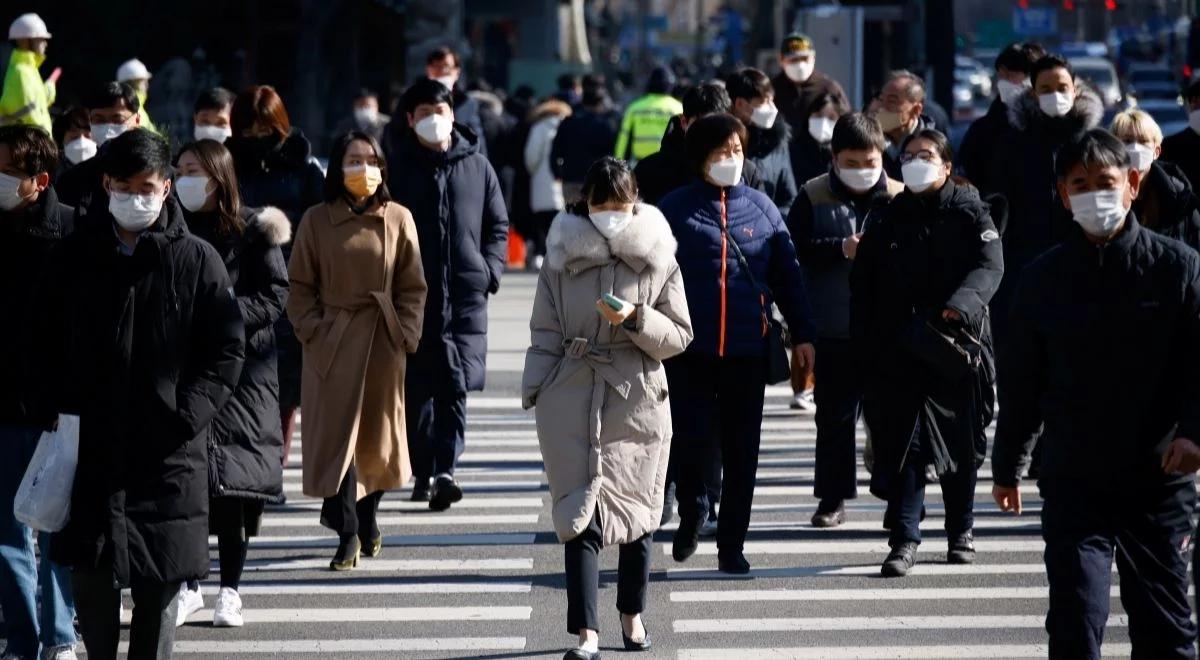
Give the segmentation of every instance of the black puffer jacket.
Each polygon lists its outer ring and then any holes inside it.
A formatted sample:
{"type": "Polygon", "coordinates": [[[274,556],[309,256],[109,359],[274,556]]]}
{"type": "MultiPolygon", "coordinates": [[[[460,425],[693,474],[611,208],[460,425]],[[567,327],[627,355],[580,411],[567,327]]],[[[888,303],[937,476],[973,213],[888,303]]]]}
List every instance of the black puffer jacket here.
{"type": "Polygon", "coordinates": [[[1200,133],[1189,127],[1173,135],[1166,137],[1162,145],[1162,159],[1175,164],[1181,168],[1187,179],[1193,186],[1200,185],[1200,133]]]}
{"type": "MultiPolygon", "coordinates": [[[[395,201],[411,211],[417,228],[428,292],[422,335],[414,364],[431,366],[439,374],[447,374],[458,392],[483,390],[485,380],[487,344],[487,298],[498,291],[507,255],[508,217],[496,174],[485,157],[478,150],[476,136],[466,126],[455,124],[452,145],[447,153],[436,152],[421,145],[411,129],[398,136],[399,144],[391,144],[389,189],[395,201]]],[[[410,361],[410,376],[415,371],[410,361]]]]}
{"type": "Polygon", "coordinates": [[[612,153],[621,120],[620,114],[613,110],[597,111],[593,109],[581,108],[563,120],[559,126],[553,144],[551,155],[551,165],[554,175],[565,182],[582,184],[589,167],[597,160],[612,153]]]}
{"type": "Polygon", "coordinates": [[[132,256],[120,255],[111,217],[81,226],[57,249],[44,296],[43,356],[57,379],[51,403],[56,410],[81,415],[79,455],[67,527],[55,536],[51,552],[54,560],[78,570],[102,570],[123,587],[138,579],[168,583],[204,577],[209,570],[208,541],[207,445],[212,421],[228,400],[239,378],[244,356],[244,327],[227,273],[216,250],[188,232],[179,204],[170,196],[155,224],[144,233],[132,256]]]}
{"type": "Polygon", "coordinates": [[[185,213],[189,229],[212,245],[221,256],[228,271],[245,326],[246,356],[240,379],[232,396],[214,420],[208,450],[208,477],[210,497],[229,496],[263,500],[277,503],[283,501],[282,482],[282,454],[283,440],[278,402],[279,386],[276,362],[276,343],[273,326],[283,313],[288,289],[288,273],[280,247],[290,242],[292,227],[281,210],[270,206],[259,210],[243,207],[242,213],[245,229],[241,235],[218,234],[216,214],[210,213],[185,213]]]}
{"type": "Polygon", "coordinates": [[[862,360],[864,376],[864,411],[872,436],[875,459],[870,490],[878,496],[887,497],[893,478],[905,462],[914,430],[919,427],[922,441],[939,473],[976,469],[986,455],[986,432],[994,411],[994,363],[992,358],[988,304],[1003,277],[1004,265],[999,236],[991,220],[988,205],[981,200],[974,188],[949,181],[939,191],[921,196],[906,191],[898,195],[865,232],[851,274],[851,335],[862,360]],[[941,313],[947,309],[958,311],[970,333],[984,345],[984,366],[961,382],[949,382],[905,350],[902,338],[912,323],[924,320],[942,324],[941,313]]]}
{"type": "Polygon", "coordinates": [[[35,402],[29,398],[35,390],[35,383],[46,375],[35,348],[36,290],[46,268],[51,251],[73,229],[73,212],[71,208],[59,203],[55,188],[46,188],[35,203],[17,212],[0,212],[0,297],[6,301],[6,322],[0,324],[0,424],[47,428],[54,418],[33,409],[35,402]]]}
{"type": "Polygon", "coordinates": [[[833,159],[830,143],[819,144],[811,135],[806,127],[802,134],[793,136],[789,148],[794,178],[798,190],[802,189],[807,182],[831,171],[833,159]]]}
{"type": "Polygon", "coordinates": [[[797,195],[797,186],[792,168],[789,144],[791,137],[788,125],[782,117],[778,117],[770,129],[764,129],[754,125],[748,126],[749,144],[745,153],[746,159],[754,163],[762,185],[760,189],[776,204],[782,216],[786,218],[797,195]]]}
{"type": "Polygon", "coordinates": [[[958,172],[967,179],[985,195],[994,191],[991,162],[999,141],[1009,128],[1008,107],[997,97],[989,107],[987,113],[972,123],[965,134],[955,157],[955,165],[958,172]]]}
{"type": "Polygon", "coordinates": [[[1081,231],[1037,259],[1022,274],[1014,300],[1009,350],[1001,355],[1005,403],[1000,412],[992,460],[995,483],[1014,487],[1022,476],[1040,424],[1044,423],[1039,486],[1047,499],[1056,495],[1105,501],[1117,492],[1125,499],[1170,484],[1191,481],[1192,475],[1167,475],[1161,468],[1161,454],[1174,437],[1200,438],[1200,305],[1200,255],[1182,243],[1143,229],[1132,212],[1122,233],[1103,248],[1088,242],[1081,231]],[[1097,359],[1097,355],[1115,355],[1118,359],[1097,359]],[[1114,383],[1135,384],[1129,387],[1114,387],[1114,383]]]}
{"type": "Polygon", "coordinates": [[[1146,177],[1142,181],[1138,196],[1133,205],[1133,209],[1144,227],[1166,236],[1179,240],[1200,252],[1200,203],[1182,169],[1171,163],[1159,160],[1153,163],[1146,177]]]}
{"type": "MultiPolygon", "coordinates": [[[[638,161],[634,171],[641,199],[648,204],[656,205],[671,192],[696,180],[696,176],[686,157],[686,147],[685,132],[681,126],[679,117],[674,117],[669,123],[658,152],[638,161]]],[[[753,160],[745,159],[742,172],[742,184],[763,192],[763,184],[753,160]]]]}

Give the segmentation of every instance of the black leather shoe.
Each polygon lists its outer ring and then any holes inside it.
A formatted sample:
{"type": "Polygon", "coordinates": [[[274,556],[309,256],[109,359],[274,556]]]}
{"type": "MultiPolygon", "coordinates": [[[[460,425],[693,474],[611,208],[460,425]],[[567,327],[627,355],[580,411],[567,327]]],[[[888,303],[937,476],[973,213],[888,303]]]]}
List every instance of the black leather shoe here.
{"type": "Polygon", "coordinates": [[[815,527],[820,528],[827,528],[836,527],[842,524],[846,518],[843,500],[828,500],[822,499],[819,504],[818,507],[811,520],[811,524],[815,527]]]}
{"type": "Polygon", "coordinates": [[[743,553],[739,551],[735,552],[718,552],[718,570],[724,573],[738,575],[748,574],[750,571],[750,566],[743,553]]]}
{"type": "Polygon", "coordinates": [[[971,564],[975,561],[976,552],[973,540],[973,531],[969,530],[950,539],[947,555],[947,562],[951,564],[971,564]]]}
{"type": "Polygon", "coordinates": [[[580,648],[570,649],[563,657],[563,660],[601,660],[601,655],[599,651],[592,653],[580,648]]]}
{"type": "Polygon", "coordinates": [[[881,574],[886,577],[904,577],[916,562],[916,555],[918,544],[914,542],[905,542],[892,549],[881,568],[881,574]]]}
{"type": "Polygon", "coordinates": [[[430,501],[430,486],[428,480],[417,479],[411,494],[410,501],[417,502],[426,502],[430,501]]]}
{"type": "Polygon", "coordinates": [[[430,495],[429,504],[430,509],[437,512],[448,510],[452,504],[456,503],[462,500],[463,492],[461,488],[451,476],[444,475],[438,477],[435,481],[430,495]]]}
{"type": "Polygon", "coordinates": [[[626,635],[624,631],[623,621],[619,621],[619,625],[621,629],[624,648],[625,651],[646,651],[650,650],[652,643],[648,630],[643,621],[644,639],[640,642],[636,642],[626,635]]]}
{"type": "Polygon", "coordinates": [[[672,551],[672,555],[675,561],[680,562],[684,562],[694,554],[698,548],[699,536],[698,524],[694,521],[689,521],[681,520],[679,527],[675,533],[673,540],[672,551]]]}
{"type": "Polygon", "coordinates": [[[353,569],[357,566],[361,551],[361,544],[356,533],[351,535],[341,538],[338,549],[333,559],[331,560],[330,569],[334,571],[345,571],[353,569]]]}

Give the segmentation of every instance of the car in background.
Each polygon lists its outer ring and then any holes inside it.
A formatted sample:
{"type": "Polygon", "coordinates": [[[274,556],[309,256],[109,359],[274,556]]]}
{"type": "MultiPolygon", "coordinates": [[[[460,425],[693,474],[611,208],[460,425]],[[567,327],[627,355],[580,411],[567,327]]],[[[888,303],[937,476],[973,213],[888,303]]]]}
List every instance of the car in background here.
{"type": "Polygon", "coordinates": [[[1176,99],[1180,93],[1179,84],[1173,72],[1164,65],[1135,64],[1130,67],[1127,77],[1129,91],[1135,95],[1140,101],[1148,99],[1176,99]]]}
{"type": "Polygon", "coordinates": [[[1062,56],[1069,59],[1084,58],[1103,58],[1107,57],[1109,53],[1109,49],[1108,45],[1102,42],[1067,42],[1062,44],[1058,51],[1062,56]]]}
{"type": "Polygon", "coordinates": [[[955,59],[955,79],[956,85],[962,85],[968,87],[976,99],[989,99],[992,94],[993,83],[990,71],[975,59],[958,54],[955,59]]]}
{"type": "Polygon", "coordinates": [[[1121,103],[1123,96],[1118,75],[1115,67],[1109,60],[1099,57],[1071,57],[1069,62],[1074,70],[1077,78],[1090,82],[1098,91],[1106,109],[1110,109],[1121,103]]]}
{"type": "Polygon", "coordinates": [[[1188,113],[1186,108],[1175,99],[1151,99],[1138,102],[1137,107],[1151,115],[1162,131],[1164,136],[1169,136],[1188,128],[1188,113]]]}

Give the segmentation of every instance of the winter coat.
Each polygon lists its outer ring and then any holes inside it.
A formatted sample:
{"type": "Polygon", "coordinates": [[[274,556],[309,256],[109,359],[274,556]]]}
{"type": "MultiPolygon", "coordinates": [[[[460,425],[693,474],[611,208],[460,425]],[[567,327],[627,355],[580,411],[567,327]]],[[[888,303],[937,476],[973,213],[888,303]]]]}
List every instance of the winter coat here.
{"type": "Polygon", "coordinates": [[[507,256],[508,217],[496,174],[484,156],[478,152],[476,136],[467,128],[456,123],[451,148],[446,152],[436,152],[421,145],[411,130],[405,133],[390,164],[389,188],[395,201],[411,211],[418,234],[428,291],[418,358],[449,378],[456,392],[482,391],[485,381],[487,345],[487,298],[498,291],[507,256]]]}
{"type": "Polygon", "coordinates": [[[563,120],[558,129],[552,146],[551,161],[555,176],[565,182],[582,184],[588,169],[597,160],[612,153],[621,116],[613,110],[598,112],[584,107],[563,120]]]}
{"type": "MultiPolygon", "coordinates": [[[[896,142],[892,142],[888,137],[888,142],[883,154],[883,164],[886,174],[891,178],[898,181],[902,181],[902,166],[900,159],[903,154],[903,144],[908,135],[906,135],[896,142]]],[[[920,131],[930,129],[937,129],[934,121],[928,116],[923,114],[918,117],[916,125],[910,135],[914,134],[920,131]]]]}
{"type": "Polygon", "coordinates": [[[1200,203],[1181,168],[1172,163],[1157,160],[1143,179],[1133,209],[1143,227],[1183,242],[1196,250],[1200,250],[1200,203]]]}
{"type": "Polygon", "coordinates": [[[120,254],[111,214],[80,226],[56,251],[45,294],[46,348],[42,352],[59,385],[51,391],[55,411],[80,415],[79,458],[72,491],[70,520],[51,545],[51,558],[78,571],[102,571],[122,587],[139,580],[170,583],[205,577],[209,571],[207,447],[213,422],[238,383],[244,355],[244,326],[225,266],[214,248],[188,232],[179,203],[169,196],[156,222],[142,234],[131,257],[120,254]]]}
{"type": "MultiPolygon", "coordinates": [[[[233,156],[242,204],[251,207],[273,206],[282,210],[291,222],[293,236],[297,235],[297,226],[306,210],[322,201],[324,175],[312,156],[310,143],[298,129],[294,129],[287,138],[273,146],[251,139],[234,136],[225,143],[233,156]]],[[[287,319],[282,317],[276,325],[279,379],[280,383],[279,402],[282,408],[294,408],[300,404],[301,362],[301,348],[287,319]]],[[[282,249],[285,260],[290,260],[292,244],[284,244],[282,249]]]]}
{"type": "Polygon", "coordinates": [[[559,100],[549,100],[535,108],[533,122],[523,152],[523,163],[530,176],[530,205],[533,212],[559,211],[564,208],[562,182],[558,180],[552,170],[551,151],[558,128],[564,118],[571,114],[570,106],[559,100]]]}
{"type": "Polygon", "coordinates": [[[974,188],[949,181],[938,191],[922,197],[906,191],[896,196],[864,233],[851,274],[851,333],[864,373],[864,413],[872,435],[874,458],[871,489],[876,496],[887,497],[892,481],[907,460],[931,460],[939,474],[976,469],[986,453],[986,429],[993,415],[995,372],[992,355],[988,304],[1000,282],[1004,269],[1002,249],[987,206],[974,188]],[[984,365],[962,381],[950,382],[906,350],[902,338],[914,322],[944,323],[940,316],[946,308],[958,312],[970,334],[983,344],[984,365]],[[930,455],[917,457],[908,452],[915,432],[930,455]]]}
{"type": "Polygon", "coordinates": [[[792,168],[789,147],[790,136],[787,122],[777,120],[769,130],[753,125],[748,126],[749,144],[745,154],[746,159],[754,163],[763,185],[761,189],[775,204],[783,217],[787,216],[797,194],[797,186],[792,168]]]}
{"type": "Polygon", "coordinates": [[[1046,500],[1058,495],[1105,503],[1116,492],[1123,498],[1157,492],[1165,484],[1190,482],[1192,475],[1166,475],[1161,468],[1162,453],[1175,437],[1200,438],[1200,404],[1196,375],[1200,370],[1200,255],[1179,242],[1143,229],[1130,212],[1122,233],[1102,248],[1090,243],[1081,231],[1035,260],[1023,273],[1014,299],[1010,341],[999,366],[1006,377],[1000,381],[1005,403],[1000,412],[992,458],[995,484],[1015,487],[1023,473],[1040,426],[1044,424],[1039,485],[1046,500]],[[1097,355],[1112,355],[1116,347],[1117,359],[1097,359],[1097,355]]]}
{"type": "Polygon", "coordinates": [[[35,202],[18,212],[0,212],[0,298],[6,301],[6,322],[0,325],[0,424],[47,428],[52,425],[54,417],[36,409],[35,384],[52,375],[45,372],[36,349],[37,290],[55,246],[74,230],[72,209],[60,203],[53,187],[48,187],[35,202]]]}
{"type": "Polygon", "coordinates": [[[470,94],[464,92],[456,85],[452,93],[454,104],[454,111],[455,121],[467,127],[477,138],[476,148],[481,155],[487,157],[489,152],[482,123],[482,106],[479,100],[470,94]]]}
{"type": "Polygon", "coordinates": [[[100,146],[96,155],[77,164],[70,165],[56,178],[54,185],[61,203],[73,208],[78,216],[86,215],[92,208],[98,205],[98,215],[105,216],[108,199],[103,186],[103,158],[107,151],[107,143],[100,146]]]}
{"type": "Polygon", "coordinates": [[[957,172],[970,181],[981,193],[986,194],[994,191],[995,185],[991,178],[994,173],[991,166],[991,161],[1000,142],[1009,127],[1008,114],[1008,106],[997,97],[989,107],[987,114],[971,123],[963,138],[954,159],[957,172]]]}
{"type": "Polygon", "coordinates": [[[279,394],[274,325],[282,317],[288,289],[288,275],[281,248],[291,240],[291,224],[281,210],[270,206],[259,210],[243,207],[241,213],[245,227],[240,236],[217,233],[218,218],[215,213],[184,213],[190,231],[217,249],[229,274],[245,328],[245,359],[240,378],[232,396],[213,421],[208,453],[209,497],[231,496],[279,503],[284,500],[282,485],[282,449],[284,444],[278,400],[279,394]]]}
{"type": "Polygon", "coordinates": [[[798,192],[808,181],[830,172],[833,161],[833,157],[830,143],[820,144],[810,135],[806,124],[801,135],[793,135],[789,147],[789,152],[791,159],[793,173],[798,192]]]}
{"type": "Polygon", "coordinates": [[[742,185],[721,189],[704,181],[696,181],[663,198],[660,209],[667,219],[679,244],[678,257],[685,285],[695,338],[687,350],[693,353],[718,356],[766,356],[766,318],[772,302],[777,304],[790,330],[793,344],[811,343],[815,338],[816,330],[803,276],[790,235],[775,205],[762,193],[742,185]],[[758,284],[771,292],[767,295],[753,285],[722,229],[726,226],[743,253],[758,284]]]}
{"type": "Polygon", "coordinates": [[[304,376],[302,393],[303,491],[308,497],[334,496],[353,461],[357,476],[357,500],[371,493],[398,488],[410,479],[403,391],[407,354],[414,352],[420,339],[426,292],[416,226],[408,209],[392,202],[365,214],[355,214],[343,200],[312,207],[303,218],[289,267],[290,292],[286,310],[304,347],[304,376]]]}
{"type": "Polygon", "coordinates": [[[56,98],[56,83],[42,80],[39,69],[47,56],[16,47],[9,56],[8,66],[0,93],[0,126],[9,125],[29,125],[41,128],[48,134],[52,134],[52,120],[49,110],[56,98]]]}
{"type": "Polygon", "coordinates": [[[853,262],[844,255],[843,241],[853,235],[864,232],[878,212],[905,188],[902,184],[883,175],[876,186],[863,195],[856,195],[845,186],[837,176],[828,173],[806,183],[786,220],[804,272],[806,284],[816,321],[819,339],[848,339],[850,318],[850,274],[853,262]]]}
{"type": "MultiPolygon", "coordinates": [[[[686,147],[685,134],[676,117],[662,139],[661,150],[639,161],[635,167],[634,172],[638,186],[640,198],[648,204],[656,205],[669,193],[699,179],[686,157],[686,147]]],[[[742,184],[763,192],[764,186],[753,160],[744,159],[742,174],[742,184]]]]}
{"type": "Polygon", "coordinates": [[[1163,141],[1161,159],[1176,164],[1182,169],[1187,179],[1193,186],[1200,185],[1200,133],[1189,127],[1171,136],[1166,137],[1163,141]]]}
{"type": "Polygon", "coordinates": [[[535,407],[539,442],[551,493],[553,522],[559,541],[566,542],[584,532],[595,514],[599,516],[603,545],[627,544],[659,528],[672,430],[666,375],[661,361],[681,353],[692,338],[686,295],[675,254],[676,243],[665,220],[655,207],[639,204],[633,221],[612,240],[605,239],[588,219],[567,213],[558,215],[549,234],[547,263],[541,272],[531,320],[531,346],[527,352],[522,384],[523,406],[535,407]],[[606,292],[638,306],[633,327],[609,325],[596,310],[596,300],[606,292]]]}
{"type": "Polygon", "coordinates": [[[772,86],[775,93],[775,103],[791,129],[793,140],[808,134],[808,120],[811,114],[810,107],[817,98],[826,94],[831,95],[839,107],[839,115],[850,110],[851,106],[842,86],[836,81],[819,71],[814,71],[804,83],[795,83],[782,71],[771,79],[772,86]]]}

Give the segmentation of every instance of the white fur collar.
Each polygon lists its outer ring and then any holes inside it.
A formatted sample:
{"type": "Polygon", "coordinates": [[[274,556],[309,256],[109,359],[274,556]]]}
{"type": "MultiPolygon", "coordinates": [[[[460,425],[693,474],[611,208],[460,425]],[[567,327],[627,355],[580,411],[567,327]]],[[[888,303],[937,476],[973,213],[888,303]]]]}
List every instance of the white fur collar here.
{"type": "Polygon", "coordinates": [[[251,223],[264,237],[270,246],[281,246],[288,243],[291,239],[291,225],[285,213],[281,210],[272,206],[264,206],[253,214],[251,223]]]}
{"type": "Polygon", "coordinates": [[[605,239],[588,219],[566,211],[560,212],[553,222],[547,240],[547,265],[554,270],[582,270],[607,263],[614,258],[621,259],[638,273],[648,265],[663,271],[674,264],[677,244],[669,225],[659,210],[651,205],[639,203],[636,207],[634,218],[625,229],[611,240],[605,239]]]}

